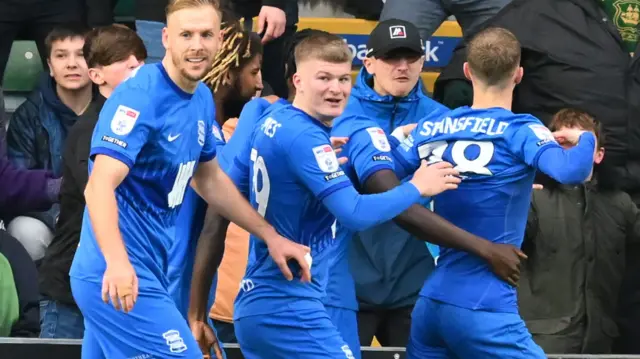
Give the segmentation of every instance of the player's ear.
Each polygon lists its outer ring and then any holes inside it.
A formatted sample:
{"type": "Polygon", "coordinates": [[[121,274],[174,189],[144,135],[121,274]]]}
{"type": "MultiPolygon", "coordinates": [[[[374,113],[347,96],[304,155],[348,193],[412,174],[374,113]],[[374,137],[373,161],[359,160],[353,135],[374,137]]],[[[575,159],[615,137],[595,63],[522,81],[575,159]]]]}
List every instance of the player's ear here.
{"type": "Polygon", "coordinates": [[[601,147],[597,149],[594,155],[594,163],[596,164],[600,164],[603,160],[605,153],[605,148],[603,147],[601,147]]]}
{"type": "Polygon", "coordinates": [[[300,76],[298,73],[294,73],[291,79],[293,85],[296,90],[296,92],[300,92],[301,83],[302,81],[300,76]]]}
{"type": "Polygon", "coordinates": [[[515,76],[514,81],[516,85],[520,83],[522,79],[524,74],[524,70],[523,67],[519,66],[515,72],[515,76]]]}
{"type": "Polygon", "coordinates": [[[470,81],[472,81],[472,78],[468,63],[469,62],[465,62],[463,65],[463,72],[465,76],[465,78],[469,80],[470,81]]]}
{"type": "Polygon", "coordinates": [[[169,29],[165,26],[162,30],[162,41],[163,47],[167,50],[169,49],[168,30],[169,29]]]}

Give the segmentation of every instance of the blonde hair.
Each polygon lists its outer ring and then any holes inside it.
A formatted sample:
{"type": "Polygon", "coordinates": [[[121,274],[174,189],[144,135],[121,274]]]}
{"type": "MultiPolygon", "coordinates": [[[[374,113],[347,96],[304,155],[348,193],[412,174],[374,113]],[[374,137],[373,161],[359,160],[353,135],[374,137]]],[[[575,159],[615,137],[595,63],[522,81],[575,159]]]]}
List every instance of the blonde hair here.
{"type": "Polygon", "coordinates": [[[261,54],[263,50],[259,37],[244,29],[242,25],[239,21],[230,21],[222,24],[221,32],[223,37],[221,46],[214,59],[211,69],[203,79],[203,82],[211,88],[215,93],[221,85],[228,85],[226,75],[230,71],[240,68],[249,60],[253,59],[254,55],[261,54]]]}
{"type": "Polygon", "coordinates": [[[220,13],[220,0],[170,0],[166,8],[166,17],[177,11],[189,8],[194,8],[204,6],[213,6],[220,13]]]}
{"type": "Polygon", "coordinates": [[[483,83],[488,86],[504,86],[514,73],[520,64],[521,54],[521,46],[515,35],[508,30],[497,27],[490,27],[480,32],[474,36],[468,44],[467,57],[467,62],[474,75],[483,83]]]}
{"type": "Polygon", "coordinates": [[[352,61],[351,52],[342,38],[336,35],[324,32],[319,32],[311,34],[300,41],[296,46],[294,52],[295,62],[297,66],[302,62],[309,59],[316,59],[332,63],[343,63],[352,61]]]}

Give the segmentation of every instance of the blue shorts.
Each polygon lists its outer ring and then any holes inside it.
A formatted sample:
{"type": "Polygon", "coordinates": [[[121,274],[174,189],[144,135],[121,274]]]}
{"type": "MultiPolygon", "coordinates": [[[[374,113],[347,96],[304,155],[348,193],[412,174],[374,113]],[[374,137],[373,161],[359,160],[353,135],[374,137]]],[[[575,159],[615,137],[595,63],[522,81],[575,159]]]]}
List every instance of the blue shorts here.
{"type": "Polygon", "coordinates": [[[353,354],[331,321],[325,310],[300,310],[264,315],[247,316],[234,321],[236,336],[243,355],[245,359],[353,359],[353,354]]]}
{"type": "Polygon", "coordinates": [[[473,310],[454,306],[426,298],[421,296],[413,309],[411,331],[407,352],[407,359],[458,358],[474,358],[493,359],[511,358],[543,359],[547,358],[542,349],[534,342],[523,321],[517,313],[502,313],[473,310]]]}
{"type": "Polygon", "coordinates": [[[74,298],[84,317],[85,329],[82,351],[82,359],[115,358],[201,358],[203,357],[186,321],[177,308],[169,294],[156,289],[140,288],[138,299],[132,311],[126,314],[121,311],[116,311],[111,304],[104,303],[101,298],[101,285],[97,283],[71,278],[71,286],[74,298]]]}
{"type": "Polygon", "coordinates": [[[337,327],[338,331],[343,339],[348,345],[352,352],[354,359],[361,359],[361,354],[357,318],[357,312],[353,310],[342,308],[327,306],[325,306],[328,314],[333,324],[337,327]]]}

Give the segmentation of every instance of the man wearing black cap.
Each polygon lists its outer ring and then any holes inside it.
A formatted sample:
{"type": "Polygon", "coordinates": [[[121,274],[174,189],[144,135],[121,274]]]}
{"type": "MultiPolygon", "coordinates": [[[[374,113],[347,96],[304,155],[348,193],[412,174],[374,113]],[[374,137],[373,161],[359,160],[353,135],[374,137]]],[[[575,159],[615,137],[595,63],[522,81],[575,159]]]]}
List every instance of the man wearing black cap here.
{"type": "MultiPolygon", "coordinates": [[[[350,266],[357,296],[346,291],[354,291],[350,276],[329,275],[328,296],[325,307],[357,311],[359,306],[357,319],[360,343],[365,346],[370,345],[374,335],[383,346],[405,347],[409,335],[411,312],[423,282],[434,267],[433,260],[426,246],[391,221],[363,232],[354,233],[338,228],[336,238],[344,242],[352,241],[347,263],[347,258],[337,260],[346,266],[350,266]]],[[[424,45],[415,26],[405,21],[392,19],[379,23],[371,34],[367,45],[368,51],[344,112],[334,123],[334,135],[339,123],[353,123],[359,121],[375,122],[381,130],[388,134],[405,125],[415,123],[430,112],[447,108],[427,97],[419,76],[424,63],[424,45]]],[[[342,268],[341,263],[336,263],[335,270],[342,268]]]]}

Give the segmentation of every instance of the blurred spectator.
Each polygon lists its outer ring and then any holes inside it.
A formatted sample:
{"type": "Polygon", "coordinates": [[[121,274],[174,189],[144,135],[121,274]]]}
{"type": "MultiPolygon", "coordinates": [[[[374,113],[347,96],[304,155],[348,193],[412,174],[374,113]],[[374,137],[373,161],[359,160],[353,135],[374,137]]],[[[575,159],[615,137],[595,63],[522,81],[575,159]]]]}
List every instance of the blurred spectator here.
{"type": "Polygon", "coordinates": [[[2,0],[0,4],[0,48],[0,84],[1,86],[13,41],[19,36],[35,41],[45,69],[47,68],[47,47],[44,39],[55,26],[70,23],[81,23],[84,19],[84,11],[83,0],[2,0]]]}
{"type": "MultiPolygon", "coordinates": [[[[561,185],[549,179],[543,189],[533,193],[523,248],[528,257],[523,267],[518,294],[520,313],[534,339],[547,353],[562,354],[608,354],[612,352],[613,340],[619,335],[615,321],[618,296],[625,270],[625,249],[629,243],[640,241],[640,213],[627,193],[599,188],[597,171],[583,185],[575,186],[561,185]]],[[[604,141],[599,125],[587,114],[578,110],[566,109],[557,113],[549,126],[555,131],[570,128],[577,128],[594,133],[598,142],[594,156],[595,169],[605,156],[604,141]]],[[[566,148],[571,147],[561,143],[566,148]]]]}
{"type": "MultiPolygon", "coordinates": [[[[50,76],[44,76],[40,85],[14,113],[9,126],[7,137],[9,159],[18,166],[29,169],[50,169],[57,178],[62,175],[62,150],[68,131],[78,118],[90,105],[93,93],[92,84],[88,77],[86,64],[82,51],[84,40],[85,28],[78,25],[56,28],[46,37],[47,58],[50,68],[50,76]]],[[[58,213],[58,209],[56,205],[50,211],[20,216],[12,220],[7,227],[9,233],[20,241],[35,261],[41,259],[53,236],[53,231],[58,213]]]]}
{"type": "Polygon", "coordinates": [[[4,98],[1,86],[0,88],[0,159],[6,158],[6,131],[8,124],[6,121],[6,116],[4,102],[4,98]]]}
{"type": "Polygon", "coordinates": [[[60,214],[53,240],[47,249],[39,269],[39,286],[42,297],[40,305],[41,338],[59,338],[82,339],[84,331],[83,316],[77,307],[71,293],[69,271],[79,240],[85,206],[84,191],[88,178],[88,161],[92,134],[103,105],[114,89],[142,64],[147,54],[141,39],[133,31],[118,24],[93,29],[86,37],[83,49],[87,63],[89,76],[100,92],[95,95],[90,105],[70,131],[65,146],[63,157],[63,180],[60,196],[60,214]]]}
{"type": "MultiPolygon", "coordinates": [[[[327,290],[329,297],[324,305],[351,310],[359,310],[357,319],[360,343],[364,346],[370,345],[374,335],[383,346],[404,347],[408,340],[412,310],[425,280],[434,267],[434,262],[425,244],[392,222],[388,222],[353,236],[349,258],[343,258],[331,268],[336,271],[350,270],[353,276],[358,303],[354,303],[354,295],[340,295],[353,283],[342,283],[330,280],[334,277],[330,275],[327,290]]],[[[375,122],[387,133],[391,133],[398,127],[416,122],[432,111],[445,108],[426,96],[420,76],[424,60],[424,48],[417,28],[413,24],[401,20],[391,19],[379,23],[370,35],[367,46],[371,51],[365,59],[346,107],[342,116],[352,118],[365,117],[375,122]],[[392,27],[403,27],[405,37],[395,37],[390,36],[392,27]]],[[[338,231],[337,240],[348,242],[351,238],[351,232],[338,231]]]]}
{"type": "Polygon", "coordinates": [[[498,13],[498,11],[512,0],[386,0],[380,19],[381,21],[392,18],[402,19],[411,22],[419,28],[421,37],[428,40],[440,26],[449,16],[454,15],[457,21],[461,27],[464,35],[476,32],[480,25],[498,13]]]}
{"type": "MultiPolygon", "coordinates": [[[[605,11],[611,6],[611,1],[585,0],[514,0],[486,24],[504,27],[515,33],[523,47],[522,64],[525,74],[522,82],[515,88],[513,111],[519,113],[531,113],[548,125],[553,115],[562,108],[570,107],[583,109],[601,121],[603,132],[606,138],[606,155],[599,169],[598,187],[620,189],[630,194],[636,204],[640,203],[640,88],[640,63],[637,50],[630,52],[633,44],[637,47],[638,6],[628,2],[616,2],[620,12],[605,11]]],[[[624,353],[640,354],[640,282],[632,279],[624,281],[621,291],[620,310],[625,313],[620,324],[621,334],[617,350],[624,353]]],[[[462,71],[465,55],[463,43],[435,83],[434,98],[450,106],[469,103],[472,90],[462,71]]],[[[627,249],[627,277],[632,278],[640,276],[640,244],[631,244],[627,249]]]]}

